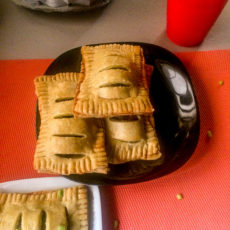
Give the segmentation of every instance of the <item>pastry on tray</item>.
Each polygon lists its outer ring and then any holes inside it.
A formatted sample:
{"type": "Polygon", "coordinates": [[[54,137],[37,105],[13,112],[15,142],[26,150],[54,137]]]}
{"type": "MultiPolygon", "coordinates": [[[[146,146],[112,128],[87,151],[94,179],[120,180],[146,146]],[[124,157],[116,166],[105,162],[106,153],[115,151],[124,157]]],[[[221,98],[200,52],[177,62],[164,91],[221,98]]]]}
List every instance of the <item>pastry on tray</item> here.
{"type": "Polygon", "coordinates": [[[140,115],[152,114],[153,108],[149,99],[145,68],[145,61],[142,48],[139,46],[112,44],[105,44],[107,45],[91,46],[83,46],[81,50],[82,56],[82,64],[81,73],[79,80],[74,101],[74,115],[77,117],[106,117],[128,115],[140,115]]]}
{"type": "Polygon", "coordinates": [[[87,188],[84,186],[77,186],[75,187],[52,191],[44,191],[26,194],[14,193],[0,193],[0,230],[32,229],[61,230],[88,230],[88,203],[87,188]]]}
{"type": "Polygon", "coordinates": [[[108,151],[107,150],[109,163],[117,164],[126,162],[130,161],[141,160],[158,160],[161,156],[159,145],[154,125],[154,121],[152,116],[121,116],[119,117],[113,117],[105,119],[106,134],[106,143],[108,151]]]}
{"type": "Polygon", "coordinates": [[[35,85],[41,119],[41,124],[34,159],[34,168],[40,172],[56,173],[64,175],[90,173],[94,172],[101,173],[107,173],[108,168],[108,164],[105,149],[104,131],[98,124],[98,119],[88,119],[74,118],[72,110],[73,110],[73,99],[78,79],[81,74],[75,73],[61,73],[50,76],[42,76],[35,79],[35,85]]]}

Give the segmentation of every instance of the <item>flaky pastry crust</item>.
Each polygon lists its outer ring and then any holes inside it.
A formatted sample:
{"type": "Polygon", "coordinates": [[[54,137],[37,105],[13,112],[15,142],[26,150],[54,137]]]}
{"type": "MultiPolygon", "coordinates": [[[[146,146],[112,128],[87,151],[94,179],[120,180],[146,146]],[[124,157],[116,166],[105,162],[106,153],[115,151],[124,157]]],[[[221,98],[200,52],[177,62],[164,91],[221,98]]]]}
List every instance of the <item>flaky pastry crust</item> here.
{"type": "Polygon", "coordinates": [[[148,92],[145,69],[145,61],[142,48],[139,46],[112,44],[105,44],[107,45],[91,46],[83,46],[81,50],[82,56],[82,66],[81,70],[82,74],[79,79],[79,83],[76,90],[74,105],[74,113],[76,117],[107,117],[125,115],[142,114],[150,114],[154,111],[148,96],[148,92]]]}
{"type": "Polygon", "coordinates": [[[80,118],[74,118],[72,110],[73,110],[73,98],[79,76],[79,73],[62,73],[51,76],[42,76],[35,79],[36,92],[38,99],[39,110],[41,118],[41,125],[34,158],[34,168],[40,172],[56,173],[65,175],[74,174],[79,174],[95,172],[102,173],[106,173],[108,169],[107,159],[105,149],[104,130],[97,125],[97,121],[93,119],[89,119],[85,120],[80,118]]]}

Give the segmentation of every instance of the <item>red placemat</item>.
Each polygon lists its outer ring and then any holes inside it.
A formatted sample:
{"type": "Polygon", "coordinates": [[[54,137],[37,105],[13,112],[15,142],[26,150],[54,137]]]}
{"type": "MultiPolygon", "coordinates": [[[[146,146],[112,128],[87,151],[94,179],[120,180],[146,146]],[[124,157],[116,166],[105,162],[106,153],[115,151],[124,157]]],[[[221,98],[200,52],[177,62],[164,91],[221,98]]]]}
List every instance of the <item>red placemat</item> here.
{"type": "MultiPolygon", "coordinates": [[[[176,53],[187,68],[192,79],[199,103],[201,120],[201,129],[199,143],[193,156],[182,168],[167,176],[147,182],[131,185],[101,187],[104,230],[113,229],[114,220],[119,220],[119,230],[147,230],[158,229],[173,230],[204,229],[209,230],[218,229],[225,230],[230,229],[230,110],[230,50],[217,51],[182,53],[176,53]],[[176,196],[179,193],[183,194],[183,200],[178,200],[176,196]],[[207,135],[209,129],[213,135],[210,139],[207,135]],[[225,83],[219,86],[221,80],[225,83]]],[[[0,165],[0,182],[25,178],[47,176],[35,172],[32,165],[35,146],[35,112],[36,98],[34,92],[33,79],[44,72],[52,60],[21,60],[19,61],[0,61],[0,165]]]]}
{"type": "Polygon", "coordinates": [[[33,168],[33,154],[35,150],[36,141],[35,130],[35,121],[36,101],[35,90],[33,80],[35,77],[44,73],[46,69],[53,60],[17,60],[15,61],[0,61],[0,137],[0,182],[9,181],[11,180],[43,176],[42,174],[38,174],[33,168]]]}

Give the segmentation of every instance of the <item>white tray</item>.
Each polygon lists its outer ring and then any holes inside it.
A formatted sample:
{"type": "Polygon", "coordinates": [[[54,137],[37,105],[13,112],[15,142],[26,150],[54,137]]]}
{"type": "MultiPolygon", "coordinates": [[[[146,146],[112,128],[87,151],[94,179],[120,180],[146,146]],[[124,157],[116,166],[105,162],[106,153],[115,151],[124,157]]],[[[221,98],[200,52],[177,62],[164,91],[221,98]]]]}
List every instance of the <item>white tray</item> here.
{"type": "MultiPolygon", "coordinates": [[[[39,178],[29,179],[19,180],[2,183],[0,183],[0,192],[5,193],[28,193],[43,190],[52,190],[80,185],[80,183],[74,182],[69,180],[62,177],[48,177],[44,178],[39,178]]],[[[89,188],[90,206],[91,204],[90,211],[90,228],[88,229],[97,230],[102,230],[102,222],[101,207],[101,203],[100,194],[98,186],[90,185],[85,185],[89,188]]]]}

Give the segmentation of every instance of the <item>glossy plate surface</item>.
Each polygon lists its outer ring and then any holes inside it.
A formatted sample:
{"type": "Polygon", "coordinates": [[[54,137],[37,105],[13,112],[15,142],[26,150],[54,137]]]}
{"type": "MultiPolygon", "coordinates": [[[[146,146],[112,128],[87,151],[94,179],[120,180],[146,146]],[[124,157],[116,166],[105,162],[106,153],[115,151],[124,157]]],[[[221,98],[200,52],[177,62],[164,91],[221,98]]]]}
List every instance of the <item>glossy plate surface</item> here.
{"type": "MultiPolygon", "coordinates": [[[[199,110],[195,94],[189,75],[181,61],[173,54],[165,49],[151,44],[132,42],[124,42],[127,44],[140,45],[143,49],[146,63],[154,66],[154,70],[150,84],[150,98],[155,110],[154,114],[156,130],[158,136],[163,157],[155,161],[138,161],[115,165],[109,165],[111,171],[106,175],[93,173],[93,174],[74,175],[66,176],[68,178],[75,181],[91,184],[125,184],[136,183],[153,179],[169,174],[177,169],[187,162],[193,153],[198,142],[200,126],[199,110]]],[[[81,55],[80,51],[81,47],[79,47],[68,51],[57,58],[48,68],[45,74],[51,75],[61,72],[80,72],[81,55]]],[[[40,117],[37,109],[36,118],[36,130],[38,136],[40,124],[40,117]]],[[[120,42],[120,44],[125,44],[120,42]]]]}

